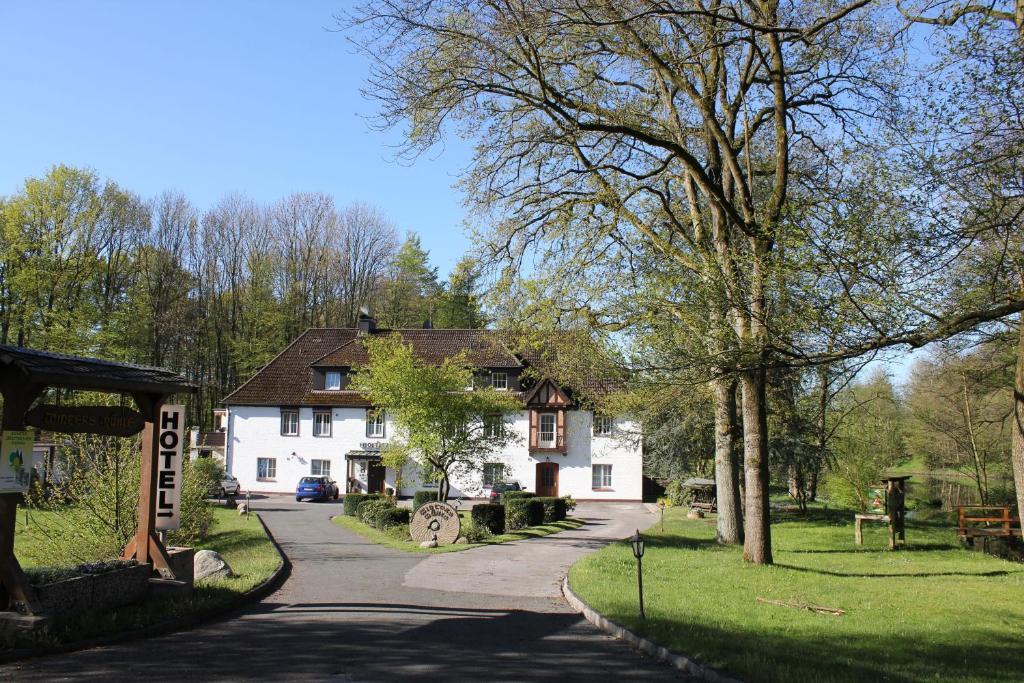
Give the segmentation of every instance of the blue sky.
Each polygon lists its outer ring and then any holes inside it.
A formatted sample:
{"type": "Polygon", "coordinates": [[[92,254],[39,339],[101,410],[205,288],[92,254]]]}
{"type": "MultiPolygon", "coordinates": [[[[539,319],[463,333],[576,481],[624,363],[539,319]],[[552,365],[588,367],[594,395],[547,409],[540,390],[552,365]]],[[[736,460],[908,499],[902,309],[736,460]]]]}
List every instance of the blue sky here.
{"type": "MultiPolygon", "coordinates": [[[[0,3],[0,75],[4,96],[0,111],[0,195],[15,193],[26,177],[39,176],[56,163],[88,167],[147,198],[167,189],[182,190],[203,210],[231,191],[268,203],[294,191],[321,191],[333,194],[339,206],[360,200],[379,207],[400,230],[416,230],[444,275],[470,246],[463,230],[462,196],[451,186],[470,159],[470,147],[457,140],[410,165],[393,160],[401,132],[376,132],[367,124],[376,107],[359,93],[369,65],[336,30],[335,15],[346,7],[346,0],[176,2],[38,0],[0,3]]],[[[899,381],[905,378],[910,364],[900,353],[890,369],[899,381]]]]}
{"type": "Polygon", "coordinates": [[[401,231],[416,230],[444,275],[469,246],[462,227],[462,197],[451,185],[469,160],[469,147],[457,141],[409,166],[393,160],[400,134],[374,132],[366,121],[376,107],[359,93],[369,65],[335,29],[334,15],[346,7],[346,0],[176,2],[36,0],[0,3],[0,74],[4,96],[0,114],[0,195],[14,193],[26,177],[40,175],[57,162],[88,167],[147,198],[165,189],[181,190],[203,209],[234,190],[266,203],[295,191],[322,191],[332,194],[340,206],[359,200],[377,206],[401,231]]]}

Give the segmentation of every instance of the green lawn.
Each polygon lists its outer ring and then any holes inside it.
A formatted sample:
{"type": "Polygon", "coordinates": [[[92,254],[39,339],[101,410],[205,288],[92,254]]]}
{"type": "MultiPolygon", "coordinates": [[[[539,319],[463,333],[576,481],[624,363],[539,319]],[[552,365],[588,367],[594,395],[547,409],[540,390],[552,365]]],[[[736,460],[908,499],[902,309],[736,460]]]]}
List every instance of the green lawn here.
{"type": "Polygon", "coordinates": [[[668,510],[663,534],[657,525],[646,531],[647,549],[643,559],[647,620],[642,623],[637,614],[636,563],[627,544],[617,543],[581,560],[569,571],[572,589],[599,612],[663,645],[750,681],[814,682],[839,681],[1024,681],[1024,566],[961,549],[947,522],[908,522],[906,550],[887,552],[884,526],[865,525],[865,546],[854,545],[852,512],[813,510],[809,520],[788,513],[772,526],[775,566],[759,567],[743,563],[740,548],[718,546],[714,540],[714,518],[691,522],[679,508],[668,510]],[[758,597],[793,604],[812,604],[846,610],[840,617],[758,602],[758,597]]]}
{"type": "MultiPolygon", "coordinates": [[[[579,528],[584,522],[571,518],[558,522],[531,527],[508,533],[489,537],[486,541],[472,544],[456,544],[431,548],[423,548],[409,539],[407,527],[379,530],[360,521],[354,517],[340,515],[333,518],[335,524],[354,532],[373,542],[407,552],[434,553],[457,552],[494,544],[540,537],[567,530],[579,528]]],[[[460,511],[459,513],[463,529],[471,523],[468,511],[460,511]]]]}
{"type": "MultiPolygon", "coordinates": [[[[198,616],[215,613],[237,602],[243,594],[268,579],[280,565],[280,557],[255,516],[248,518],[239,516],[234,509],[216,508],[215,514],[216,523],[210,536],[196,548],[209,548],[220,553],[232,568],[237,576],[230,578],[197,582],[193,596],[187,599],[180,598],[153,600],[112,610],[103,614],[81,615],[59,628],[32,641],[7,640],[0,642],[4,647],[16,647],[36,644],[43,645],[83,639],[151,626],[175,617],[198,616]]],[[[27,528],[19,521],[15,548],[20,559],[32,557],[31,547],[46,540],[37,537],[31,526],[27,528]]],[[[24,565],[31,566],[31,562],[21,559],[24,565]]]]}

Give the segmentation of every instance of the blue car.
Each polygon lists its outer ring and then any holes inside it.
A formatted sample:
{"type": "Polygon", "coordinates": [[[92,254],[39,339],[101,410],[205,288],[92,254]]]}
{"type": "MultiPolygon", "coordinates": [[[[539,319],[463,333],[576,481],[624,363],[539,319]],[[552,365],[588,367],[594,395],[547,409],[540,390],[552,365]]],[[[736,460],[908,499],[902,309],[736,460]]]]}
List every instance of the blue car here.
{"type": "Polygon", "coordinates": [[[327,476],[311,476],[307,477],[303,477],[296,486],[295,496],[295,500],[299,502],[304,499],[324,501],[331,499],[337,500],[339,496],[339,489],[336,482],[327,476]]]}

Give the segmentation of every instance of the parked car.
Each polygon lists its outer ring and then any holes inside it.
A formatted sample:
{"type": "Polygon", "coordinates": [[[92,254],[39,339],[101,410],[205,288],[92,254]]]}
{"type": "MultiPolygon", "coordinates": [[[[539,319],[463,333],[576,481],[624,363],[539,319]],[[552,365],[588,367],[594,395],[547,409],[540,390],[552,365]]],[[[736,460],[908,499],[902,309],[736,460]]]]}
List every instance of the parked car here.
{"type": "Polygon", "coordinates": [[[295,498],[297,502],[305,499],[318,500],[322,501],[330,499],[338,500],[339,494],[339,488],[336,482],[327,476],[309,476],[301,478],[296,487],[295,498]]]}
{"type": "Polygon", "coordinates": [[[210,493],[213,495],[219,495],[220,498],[225,498],[229,496],[234,496],[240,494],[241,490],[238,480],[232,475],[228,473],[224,473],[220,481],[219,489],[215,489],[210,493]]]}
{"type": "Polygon", "coordinates": [[[517,481],[509,481],[507,482],[500,482],[495,484],[490,487],[485,487],[484,492],[485,497],[489,499],[492,503],[500,502],[502,494],[507,491],[520,491],[526,489],[517,481]]]}

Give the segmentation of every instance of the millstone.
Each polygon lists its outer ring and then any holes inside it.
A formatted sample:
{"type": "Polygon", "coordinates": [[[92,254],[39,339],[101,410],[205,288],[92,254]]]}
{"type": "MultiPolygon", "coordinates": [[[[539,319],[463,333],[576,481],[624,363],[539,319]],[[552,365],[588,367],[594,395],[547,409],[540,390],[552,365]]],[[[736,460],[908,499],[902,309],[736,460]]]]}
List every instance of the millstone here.
{"type": "Polygon", "coordinates": [[[460,535],[461,526],[459,516],[456,510],[448,504],[434,501],[424,504],[414,512],[410,524],[410,534],[414,540],[421,543],[433,540],[436,535],[436,540],[439,545],[453,544],[460,535]]]}

